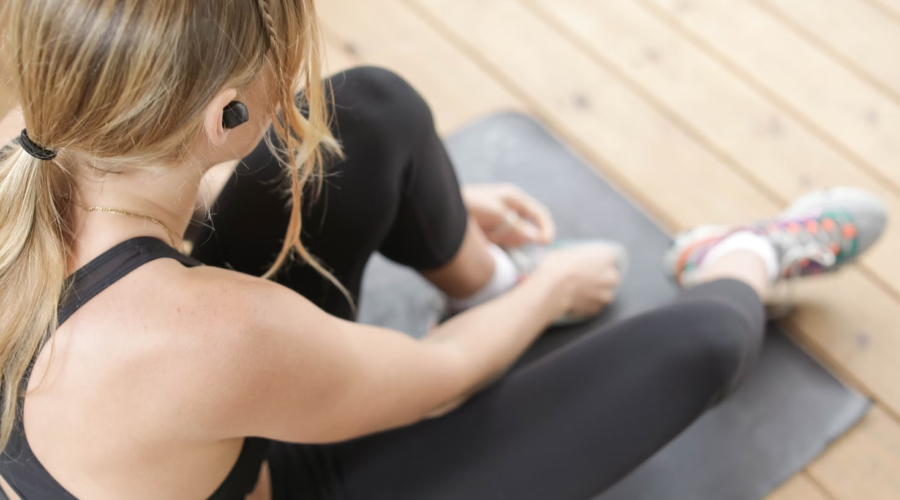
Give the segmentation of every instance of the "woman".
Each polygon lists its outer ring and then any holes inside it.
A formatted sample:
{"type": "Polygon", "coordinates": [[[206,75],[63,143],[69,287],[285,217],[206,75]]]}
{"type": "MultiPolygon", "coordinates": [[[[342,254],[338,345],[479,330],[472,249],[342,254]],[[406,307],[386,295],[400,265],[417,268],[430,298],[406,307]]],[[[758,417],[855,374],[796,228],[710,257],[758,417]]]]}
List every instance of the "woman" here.
{"type": "Polygon", "coordinates": [[[0,422],[2,489],[14,499],[117,499],[584,499],[603,491],[671,440],[734,387],[759,348],[765,322],[761,299],[779,279],[835,270],[867,249],[884,229],[885,210],[867,194],[845,189],[809,195],[776,220],[737,227],[703,227],[680,238],[668,258],[674,279],[691,288],[670,305],[592,333],[521,369],[507,370],[548,325],[560,319],[589,318],[613,299],[624,257],[612,245],[586,244],[547,253],[525,278],[498,244],[550,243],[554,224],[539,203],[506,186],[474,186],[461,192],[424,102],[402,79],[381,69],[361,68],[321,83],[313,0],[8,0],[3,16],[11,71],[25,129],[3,155],[0,173],[0,343],[4,404],[0,422]],[[363,267],[374,250],[415,269],[447,294],[453,316],[421,340],[352,322],[363,267]],[[220,195],[208,224],[195,232],[193,258],[180,253],[204,178],[213,165],[246,158],[220,195]],[[271,148],[260,140],[272,125],[271,148]]]}

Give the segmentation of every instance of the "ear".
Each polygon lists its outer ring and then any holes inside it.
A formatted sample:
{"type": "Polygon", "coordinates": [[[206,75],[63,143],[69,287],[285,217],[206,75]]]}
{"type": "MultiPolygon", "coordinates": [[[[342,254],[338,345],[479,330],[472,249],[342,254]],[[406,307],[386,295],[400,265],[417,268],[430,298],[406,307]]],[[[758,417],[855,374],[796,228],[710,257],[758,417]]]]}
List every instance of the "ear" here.
{"type": "Polygon", "coordinates": [[[214,98],[207,107],[204,125],[210,144],[214,146],[224,146],[228,141],[228,137],[231,131],[223,126],[223,117],[225,107],[237,97],[237,90],[233,88],[222,90],[214,98]]]}

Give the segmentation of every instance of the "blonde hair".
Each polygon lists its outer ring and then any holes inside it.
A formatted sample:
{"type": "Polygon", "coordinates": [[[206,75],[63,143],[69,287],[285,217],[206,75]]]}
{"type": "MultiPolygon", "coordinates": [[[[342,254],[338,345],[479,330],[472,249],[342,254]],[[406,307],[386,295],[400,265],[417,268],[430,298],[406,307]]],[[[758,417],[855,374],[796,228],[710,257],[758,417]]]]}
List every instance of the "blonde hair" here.
{"type": "Polygon", "coordinates": [[[66,290],[67,264],[71,252],[72,230],[68,221],[75,174],[81,166],[113,166],[118,170],[138,168],[140,164],[173,164],[186,159],[203,129],[203,110],[222,88],[247,86],[268,64],[276,76],[281,116],[274,125],[279,147],[271,146],[284,167],[293,208],[283,247],[266,277],[270,277],[296,252],[349,296],[346,291],[304,248],[300,241],[303,185],[312,178],[321,178],[325,154],[342,154],[329,129],[328,97],[320,75],[320,37],[313,0],[5,0],[0,17],[4,35],[3,48],[12,85],[31,139],[45,148],[60,151],[57,160],[43,161],[33,158],[17,145],[5,151],[0,159],[0,378],[3,399],[0,414],[0,451],[7,445],[25,387],[20,387],[28,367],[57,326],[57,307],[66,290]],[[294,96],[298,88],[306,89],[299,104],[294,96]]]}

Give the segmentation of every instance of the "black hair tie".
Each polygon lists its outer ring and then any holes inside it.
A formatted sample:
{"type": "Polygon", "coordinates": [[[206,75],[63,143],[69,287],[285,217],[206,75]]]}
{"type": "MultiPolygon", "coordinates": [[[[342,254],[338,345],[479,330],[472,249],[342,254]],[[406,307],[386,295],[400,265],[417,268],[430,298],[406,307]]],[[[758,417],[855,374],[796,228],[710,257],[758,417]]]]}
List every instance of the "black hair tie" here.
{"type": "Polygon", "coordinates": [[[50,161],[56,158],[57,155],[57,151],[47,149],[33,142],[29,137],[27,133],[27,130],[23,129],[18,140],[19,145],[31,156],[39,160],[46,161],[50,161]]]}

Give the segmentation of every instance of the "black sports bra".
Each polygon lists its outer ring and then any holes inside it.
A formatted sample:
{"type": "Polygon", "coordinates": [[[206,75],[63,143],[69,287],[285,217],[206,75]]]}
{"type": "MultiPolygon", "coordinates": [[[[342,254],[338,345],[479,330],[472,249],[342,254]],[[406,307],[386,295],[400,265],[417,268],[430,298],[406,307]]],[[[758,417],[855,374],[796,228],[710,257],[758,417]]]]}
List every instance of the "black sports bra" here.
{"type": "MultiPolygon", "coordinates": [[[[124,242],[109,250],[80,269],[70,277],[70,291],[59,307],[59,325],[64,322],[81,307],[105,289],[142,265],[160,258],[173,258],[188,267],[200,266],[199,262],[178,252],[158,239],[149,237],[139,237],[124,242]]],[[[9,444],[0,458],[0,474],[23,500],[78,500],[64,489],[46,470],[32,452],[24,432],[23,415],[24,400],[20,400],[19,411],[9,444]]],[[[268,453],[269,440],[257,438],[246,438],[241,452],[232,470],[209,500],[243,500],[255,488],[261,465],[268,453]]],[[[22,387],[26,389],[34,360],[23,378],[22,387]]],[[[7,500],[1,490],[0,498],[7,500]]]]}

